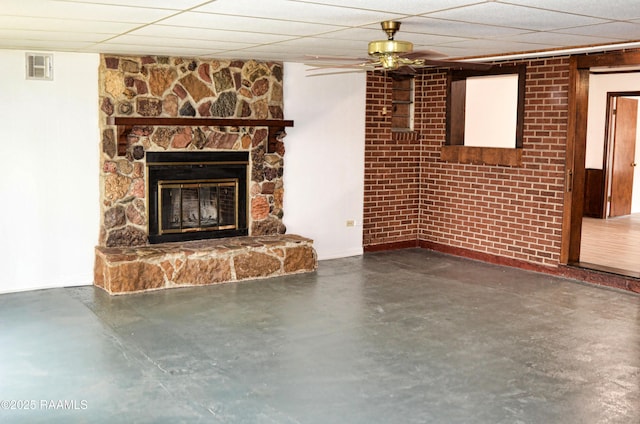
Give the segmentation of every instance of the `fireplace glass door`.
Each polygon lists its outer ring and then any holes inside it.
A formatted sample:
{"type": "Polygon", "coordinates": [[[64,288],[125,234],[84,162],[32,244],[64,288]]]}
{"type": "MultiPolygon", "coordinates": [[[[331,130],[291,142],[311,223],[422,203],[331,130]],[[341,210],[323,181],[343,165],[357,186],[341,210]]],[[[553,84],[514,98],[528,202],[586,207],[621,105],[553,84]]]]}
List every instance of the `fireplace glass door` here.
{"type": "Polygon", "coordinates": [[[159,234],[163,234],[234,229],[238,228],[238,179],[228,180],[170,181],[158,181],[158,195],[160,218],[159,234]]]}

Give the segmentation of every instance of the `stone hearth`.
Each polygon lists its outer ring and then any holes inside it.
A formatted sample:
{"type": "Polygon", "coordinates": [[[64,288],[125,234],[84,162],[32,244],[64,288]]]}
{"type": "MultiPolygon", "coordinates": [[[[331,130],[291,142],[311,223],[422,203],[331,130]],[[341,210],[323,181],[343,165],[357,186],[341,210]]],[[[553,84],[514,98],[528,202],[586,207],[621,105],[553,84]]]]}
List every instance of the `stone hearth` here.
{"type": "Polygon", "coordinates": [[[273,236],[238,237],[131,247],[96,247],[96,260],[94,268],[94,284],[112,294],[121,294],[178,287],[197,286],[314,271],[317,267],[317,257],[312,245],[312,240],[295,235],[271,235],[273,236]]]}

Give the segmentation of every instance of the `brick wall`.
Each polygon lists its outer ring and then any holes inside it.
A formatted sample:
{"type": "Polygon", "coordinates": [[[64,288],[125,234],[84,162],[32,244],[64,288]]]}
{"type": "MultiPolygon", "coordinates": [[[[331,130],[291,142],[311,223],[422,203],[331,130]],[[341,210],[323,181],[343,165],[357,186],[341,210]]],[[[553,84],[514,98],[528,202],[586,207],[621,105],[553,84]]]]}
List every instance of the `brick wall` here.
{"type": "Polygon", "coordinates": [[[527,64],[523,158],[522,167],[495,166],[443,162],[440,158],[440,149],[445,140],[446,90],[446,70],[432,70],[416,77],[415,132],[398,137],[390,131],[390,115],[381,115],[382,106],[390,107],[390,85],[386,90],[383,76],[373,75],[368,76],[366,121],[364,239],[365,250],[404,245],[422,245],[449,250],[455,249],[551,266],[558,265],[560,253],[565,150],[567,129],[569,58],[563,57],[514,62],[527,64]]]}
{"type": "Polygon", "coordinates": [[[417,133],[391,133],[391,80],[379,75],[368,75],[367,80],[365,171],[363,237],[363,246],[408,242],[417,243],[420,227],[420,202],[421,146],[417,133]]]}

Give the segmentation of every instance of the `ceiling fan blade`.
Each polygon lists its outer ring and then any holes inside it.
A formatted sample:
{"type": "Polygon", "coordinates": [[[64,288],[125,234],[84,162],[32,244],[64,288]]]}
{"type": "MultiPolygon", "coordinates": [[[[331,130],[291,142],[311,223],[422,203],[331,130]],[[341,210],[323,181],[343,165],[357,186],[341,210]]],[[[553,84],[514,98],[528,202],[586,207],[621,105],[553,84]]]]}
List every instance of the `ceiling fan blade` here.
{"type": "Polygon", "coordinates": [[[361,62],[368,61],[368,58],[359,58],[339,56],[329,56],[309,55],[305,55],[306,60],[313,61],[349,61],[353,62],[357,61],[361,62]]]}
{"type": "Polygon", "coordinates": [[[488,63],[478,62],[455,61],[449,60],[422,59],[421,59],[420,60],[424,66],[445,67],[455,69],[478,70],[486,70],[490,69],[493,65],[488,63]]]}
{"type": "Polygon", "coordinates": [[[366,62],[362,63],[342,64],[306,64],[306,65],[312,67],[306,70],[311,71],[329,69],[366,69],[371,66],[371,63],[366,62]]]}
{"type": "Polygon", "coordinates": [[[306,77],[325,76],[329,75],[346,74],[356,73],[360,73],[368,71],[368,70],[363,68],[363,69],[346,70],[340,71],[341,70],[330,72],[315,73],[307,74],[306,77]]]}
{"type": "Polygon", "coordinates": [[[392,75],[392,76],[403,77],[415,76],[417,72],[415,68],[413,66],[409,65],[404,65],[395,70],[388,71],[388,73],[392,75]]]}
{"type": "Polygon", "coordinates": [[[409,53],[401,54],[400,53],[399,57],[410,59],[432,59],[439,58],[447,56],[446,55],[436,51],[430,50],[422,50],[420,51],[414,51],[409,53]]]}

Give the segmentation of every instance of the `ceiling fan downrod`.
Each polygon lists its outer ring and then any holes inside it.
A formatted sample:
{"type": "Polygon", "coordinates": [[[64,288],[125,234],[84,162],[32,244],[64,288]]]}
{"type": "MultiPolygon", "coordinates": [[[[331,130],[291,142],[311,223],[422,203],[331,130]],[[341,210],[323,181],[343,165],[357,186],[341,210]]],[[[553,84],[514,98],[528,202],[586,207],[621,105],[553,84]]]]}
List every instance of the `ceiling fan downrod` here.
{"type": "Polygon", "coordinates": [[[387,34],[388,38],[388,40],[394,40],[394,36],[396,32],[400,29],[401,23],[402,22],[396,21],[382,21],[381,24],[382,30],[387,34]]]}

